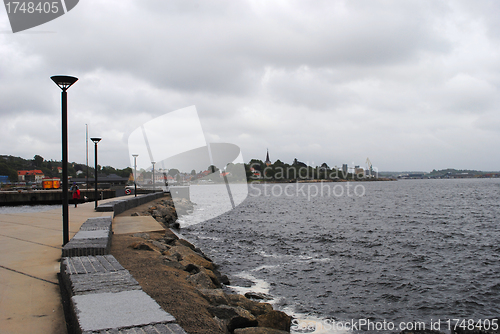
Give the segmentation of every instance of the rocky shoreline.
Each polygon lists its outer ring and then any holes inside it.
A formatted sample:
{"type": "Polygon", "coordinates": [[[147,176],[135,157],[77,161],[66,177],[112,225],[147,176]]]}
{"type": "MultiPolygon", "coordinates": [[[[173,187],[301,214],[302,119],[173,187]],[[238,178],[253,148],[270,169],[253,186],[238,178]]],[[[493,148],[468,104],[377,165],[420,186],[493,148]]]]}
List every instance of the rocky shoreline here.
{"type": "Polygon", "coordinates": [[[165,227],[165,235],[155,235],[148,233],[137,233],[132,236],[141,240],[132,243],[127,247],[133,250],[155,254],[162,265],[176,272],[181,272],[189,288],[193,290],[207,302],[202,306],[209,313],[217,327],[217,332],[224,333],[249,334],[274,333],[289,333],[292,319],[286,313],[273,309],[272,305],[265,302],[267,295],[256,293],[248,293],[244,296],[229,291],[223,287],[230,284],[228,277],[220,273],[217,265],[198,248],[187,241],[178,237],[170,228],[178,228],[177,217],[193,210],[193,203],[187,200],[183,200],[174,204],[170,197],[165,197],[146,207],[129,214],[133,216],[146,215],[152,216],[165,227]]]}
{"type": "MultiPolygon", "coordinates": [[[[122,214],[130,216],[148,215],[153,217],[165,227],[165,232],[138,233],[131,235],[113,235],[112,253],[140,284],[146,293],[156,300],[164,310],[172,314],[188,334],[265,334],[284,334],[290,332],[292,318],[284,312],[273,310],[272,305],[266,302],[269,296],[253,292],[242,295],[230,292],[225,286],[230,284],[228,277],[219,272],[217,265],[198,248],[187,241],[180,238],[169,228],[178,229],[177,216],[193,210],[194,204],[186,200],[174,204],[170,197],[163,198],[128,211],[122,214]]],[[[451,331],[452,334],[499,334],[500,330],[458,330],[451,331]]],[[[420,329],[411,331],[401,331],[400,334],[446,334],[442,331],[420,329]]],[[[313,331],[308,328],[303,333],[313,331]]]]}

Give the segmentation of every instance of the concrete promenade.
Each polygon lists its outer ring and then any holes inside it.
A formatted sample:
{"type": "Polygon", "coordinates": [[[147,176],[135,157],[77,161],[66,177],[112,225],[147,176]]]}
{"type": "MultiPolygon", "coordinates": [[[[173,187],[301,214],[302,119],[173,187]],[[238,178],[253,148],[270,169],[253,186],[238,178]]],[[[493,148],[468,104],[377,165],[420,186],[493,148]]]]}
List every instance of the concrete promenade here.
{"type": "MultiPolygon", "coordinates": [[[[66,328],[57,274],[60,269],[60,263],[62,248],[62,214],[60,208],[55,210],[34,213],[4,214],[0,216],[0,333],[4,334],[35,333],[67,333],[66,328]]],[[[94,212],[94,202],[79,204],[77,209],[71,204],[69,213],[70,227],[70,238],[79,231],[80,226],[89,218],[94,217],[111,216],[111,212],[94,212]]],[[[142,230],[163,229],[158,223],[148,220],[146,226],[141,226],[141,222],[132,223],[127,221],[123,229],[129,232],[142,232],[142,230]]],[[[120,230],[120,223],[112,228],[120,230]]],[[[117,199],[109,199],[99,202],[103,203],[117,199]]]]}

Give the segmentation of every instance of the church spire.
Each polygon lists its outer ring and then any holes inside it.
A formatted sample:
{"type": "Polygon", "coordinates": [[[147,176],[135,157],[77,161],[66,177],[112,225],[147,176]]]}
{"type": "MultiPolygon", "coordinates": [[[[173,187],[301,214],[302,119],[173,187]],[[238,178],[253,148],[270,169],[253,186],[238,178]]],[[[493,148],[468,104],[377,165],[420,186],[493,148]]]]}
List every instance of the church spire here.
{"type": "Polygon", "coordinates": [[[271,162],[269,156],[269,152],[267,148],[266,160],[265,162],[266,166],[272,165],[271,164],[271,162]]]}

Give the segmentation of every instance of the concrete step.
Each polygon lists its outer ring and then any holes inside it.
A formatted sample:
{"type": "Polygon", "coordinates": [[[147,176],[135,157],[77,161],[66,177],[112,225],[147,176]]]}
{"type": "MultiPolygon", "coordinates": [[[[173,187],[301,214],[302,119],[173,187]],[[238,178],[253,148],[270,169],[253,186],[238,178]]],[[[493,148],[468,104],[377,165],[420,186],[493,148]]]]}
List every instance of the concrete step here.
{"type": "Polygon", "coordinates": [[[112,224],[112,216],[105,217],[91,218],[84,222],[79,230],[67,244],[62,248],[62,257],[93,255],[104,255],[109,254],[111,244],[112,224]]]}

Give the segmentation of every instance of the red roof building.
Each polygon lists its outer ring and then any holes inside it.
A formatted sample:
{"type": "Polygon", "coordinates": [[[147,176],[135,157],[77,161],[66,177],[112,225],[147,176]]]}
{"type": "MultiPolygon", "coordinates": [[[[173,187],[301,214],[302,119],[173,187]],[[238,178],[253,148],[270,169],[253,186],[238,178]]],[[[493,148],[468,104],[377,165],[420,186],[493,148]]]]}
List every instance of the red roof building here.
{"type": "Polygon", "coordinates": [[[34,182],[41,182],[44,177],[44,173],[40,170],[21,170],[17,172],[18,174],[18,181],[22,181],[27,182],[25,181],[34,182]]]}

